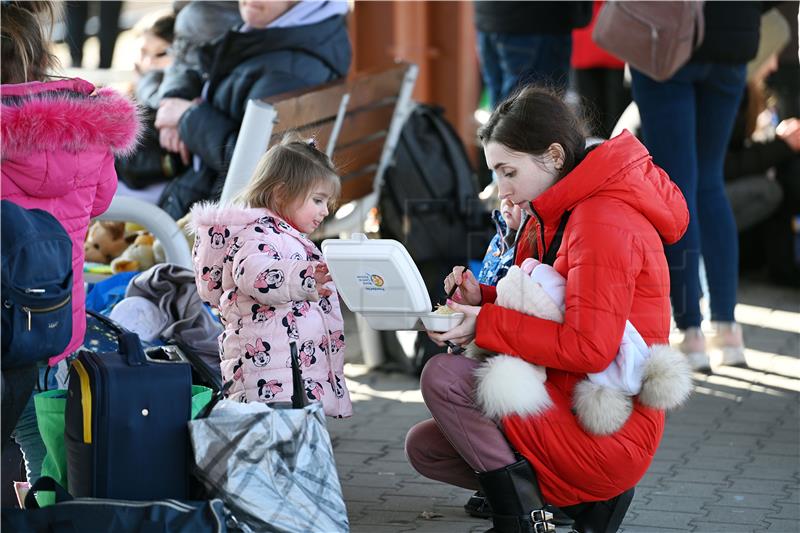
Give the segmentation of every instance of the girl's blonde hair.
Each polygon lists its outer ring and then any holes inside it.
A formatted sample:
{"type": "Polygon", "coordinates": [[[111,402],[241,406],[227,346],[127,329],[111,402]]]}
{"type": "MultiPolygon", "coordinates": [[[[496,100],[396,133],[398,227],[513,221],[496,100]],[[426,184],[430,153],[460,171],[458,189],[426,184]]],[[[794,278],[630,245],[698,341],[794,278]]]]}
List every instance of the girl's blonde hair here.
{"type": "Polygon", "coordinates": [[[319,184],[329,184],[332,190],[328,209],[332,212],[341,190],[341,183],[334,164],[326,154],[318,150],[313,141],[304,140],[296,132],[286,134],[281,142],[269,149],[259,161],[249,185],[237,196],[236,201],[249,207],[269,209],[283,216],[292,203],[307,198],[319,184]]]}
{"type": "Polygon", "coordinates": [[[51,30],[60,13],[60,5],[50,1],[11,1],[2,3],[0,11],[0,31],[2,35],[2,70],[0,74],[0,81],[4,84],[13,84],[34,81],[43,81],[47,79],[51,69],[58,64],[57,58],[49,50],[51,30]]]}

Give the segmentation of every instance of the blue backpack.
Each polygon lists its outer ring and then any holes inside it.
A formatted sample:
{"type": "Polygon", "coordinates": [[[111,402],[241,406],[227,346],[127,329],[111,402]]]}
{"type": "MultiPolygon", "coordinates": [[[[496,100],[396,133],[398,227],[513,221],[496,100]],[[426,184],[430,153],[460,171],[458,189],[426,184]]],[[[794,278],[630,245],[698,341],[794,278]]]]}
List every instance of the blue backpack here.
{"type": "Polygon", "coordinates": [[[72,304],[71,299],[73,283],[72,256],[72,240],[56,218],[44,210],[23,208],[7,200],[2,200],[0,211],[2,221],[1,234],[2,275],[1,279],[2,311],[2,368],[9,368],[26,366],[59,354],[67,347],[72,335],[72,304]]]}

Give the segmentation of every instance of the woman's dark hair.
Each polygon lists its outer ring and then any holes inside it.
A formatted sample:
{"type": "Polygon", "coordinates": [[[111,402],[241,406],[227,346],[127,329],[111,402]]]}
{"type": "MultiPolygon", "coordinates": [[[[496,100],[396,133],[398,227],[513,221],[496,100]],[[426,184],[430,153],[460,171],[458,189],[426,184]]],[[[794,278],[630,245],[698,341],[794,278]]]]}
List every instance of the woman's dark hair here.
{"type": "Polygon", "coordinates": [[[0,10],[0,33],[2,37],[1,53],[2,67],[0,74],[0,81],[4,84],[24,83],[30,81],[42,81],[48,78],[50,70],[59,62],[49,49],[50,33],[59,13],[58,6],[51,1],[4,1],[0,10]]]}
{"type": "Polygon", "coordinates": [[[489,142],[495,142],[503,145],[513,151],[539,156],[545,153],[549,146],[554,143],[561,145],[565,153],[565,161],[558,178],[570,172],[582,158],[585,151],[586,134],[584,125],[556,92],[535,86],[526,86],[499,104],[493,112],[487,122],[478,132],[481,143],[485,145],[489,142]]]}

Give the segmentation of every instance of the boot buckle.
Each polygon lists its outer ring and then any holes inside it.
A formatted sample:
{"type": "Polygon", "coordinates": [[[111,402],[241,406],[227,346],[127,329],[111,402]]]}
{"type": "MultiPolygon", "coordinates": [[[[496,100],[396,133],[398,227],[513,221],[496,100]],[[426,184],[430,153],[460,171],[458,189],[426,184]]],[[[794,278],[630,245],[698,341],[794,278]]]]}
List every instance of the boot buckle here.
{"type": "Polygon", "coordinates": [[[556,529],[554,525],[549,522],[553,518],[553,514],[543,509],[539,509],[531,512],[531,518],[533,522],[533,528],[535,533],[555,533],[556,529]]]}

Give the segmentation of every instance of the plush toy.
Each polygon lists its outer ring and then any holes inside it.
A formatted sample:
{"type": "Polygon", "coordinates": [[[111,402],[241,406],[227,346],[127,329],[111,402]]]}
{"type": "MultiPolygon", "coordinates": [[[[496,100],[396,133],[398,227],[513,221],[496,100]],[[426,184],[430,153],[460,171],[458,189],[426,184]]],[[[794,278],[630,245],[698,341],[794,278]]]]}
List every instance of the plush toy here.
{"type": "Polygon", "coordinates": [[[194,245],[194,241],[195,237],[194,233],[191,229],[191,213],[188,213],[183,217],[177,220],[176,223],[181,230],[185,236],[190,249],[192,249],[194,245]]]}
{"type": "MultiPolygon", "coordinates": [[[[627,322],[618,354],[606,369],[598,373],[589,374],[586,379],[576,384],[573,394],[573,409],[581,426],[591,434],[608,435],[620,430],[633,410],[633,397],[637,396],[641,404],[661,410],[674,409],[687,399],[692,390],[691,371],[684,356],[667,345],[647,345],[631,323],[627,322]]],[[[553,405],[545,385],[547,374],[545,369],[512,355],[491,354],[473,344],[467,347],[466,355],[482,362],[475,372],[476,384],[476,401],[486,415],[492,418],[500,418],[513,414],[524,416],[538,415],[553,405]]],[[[526,259],[520,267],[514,265],[497,285],[496,304],[525,314],[560,323],[564,322],[564,305],[566,281],[556,270],[533,259],[526,259]]]]}
{"type": "Polygon", "coordinates": [[[135,239],[135,235],[131,236],[126,235],[124,222],[106,221],[95,221],[90,226],[88,230],[84,245],[85,260],[89,262],[108,264],[123,253],[135,239]]]}
{"type": "Polygon", "coordinates": [[[111,269],[114,274],[121,272],[138,271],[142,271],[152,267],[155,263],[155,259],[153,249],[155,239],[152,234],[145,232],[141,232],[136,237],[133,243],[118,257],[111,262],[111,269]]]}

